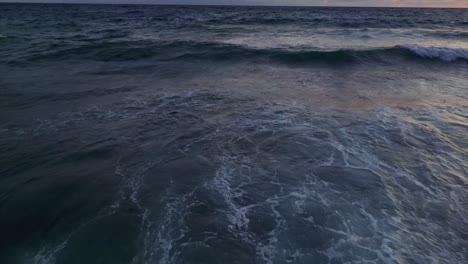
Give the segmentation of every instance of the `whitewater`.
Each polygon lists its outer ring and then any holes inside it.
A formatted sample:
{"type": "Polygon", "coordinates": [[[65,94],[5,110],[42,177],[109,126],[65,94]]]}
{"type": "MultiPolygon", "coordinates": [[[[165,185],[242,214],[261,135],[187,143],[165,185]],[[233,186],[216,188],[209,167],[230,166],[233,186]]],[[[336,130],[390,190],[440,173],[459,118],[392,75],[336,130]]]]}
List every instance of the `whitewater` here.
{"type": "Polygon", "coordinates": [[[465,264],[468,256],[468,9],[266,7],[18,4],[0,4],[0,264],[126,264],[217,263],[268,264],[304,263],[465,264]]]}

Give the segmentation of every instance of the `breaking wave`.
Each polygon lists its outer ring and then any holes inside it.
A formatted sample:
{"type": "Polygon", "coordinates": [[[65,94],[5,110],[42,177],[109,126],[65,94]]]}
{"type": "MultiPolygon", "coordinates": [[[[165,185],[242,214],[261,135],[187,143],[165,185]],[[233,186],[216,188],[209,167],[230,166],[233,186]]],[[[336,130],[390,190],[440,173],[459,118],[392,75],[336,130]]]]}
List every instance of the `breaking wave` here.
{"type": "Polygon", "coordinates": [[[426,58],[433,58],[440,59],[446,61],[464,60],[468,60],[468,49],[464,49],[460,48],[456,49],[454,48],[432,47],[425,47],[414,45],[408,45],[404,46],[398,46],[408,50],[414,54],[426,58]]]}
{"type": "Polygon", "coordinates": [[[72,58],[79,59],[87,59],[101,61],[127,61],[153,58],[163,61],[186,60],[206,60],[225,61],[246,60],[259,61],[264,60],[290,64],[302,64],[322,62],[329,63],[374,62],[387,61],[393,58],[416,59],[435,59],[448,62],[453,61],[468,61],[468,50],[460,48],[426,47],[415,45],[401,45],[371,49],[350,49],[328,50],[306,49],[287,49],[281,48],[261,49],[244,46],[213,42],[178,41],[174,42],[154,42],[146,41],[113,41],[87,44],[79,47],[64,49],[48,53],[33,54],[26,59],[33,61],[41,60],[68,59],[72,58]]]}

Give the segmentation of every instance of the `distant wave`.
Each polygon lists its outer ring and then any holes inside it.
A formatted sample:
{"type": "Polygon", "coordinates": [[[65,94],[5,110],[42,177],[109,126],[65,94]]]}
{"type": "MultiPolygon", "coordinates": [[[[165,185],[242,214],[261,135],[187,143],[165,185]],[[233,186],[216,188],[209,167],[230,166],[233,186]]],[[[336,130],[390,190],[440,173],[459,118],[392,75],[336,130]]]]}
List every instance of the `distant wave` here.
{"type": "Polygon", "coordinates": [[[402,45],[391,47],[362,50],[345,49],[328,51],[324,50],[302,49],[260,49],[243,46],[213,42],[201,42],[187,41],[165,42],[139,41],[112,41],[87,44],[72,48],[66,48],[56,51],[31,55],[27,60],[48,60],[73,58],[78,59],[88,59],[102,61],[127,61],[154,58],[162,61],[185,60],[207,60],[224,61],[247,60],[259,61],[264,60],[271,60],[282,63],[294,64],[317,63],[337,63],[384,62],[391,58],[418,59],[435,59],[448,62],[455,61],[468,60],[468,49],[455,49],[439,47],[426,47],[414,45],[402,45]]]}
{"type": "MultiPolygon", "coordinates": [[[[243,17],[233,17],[225,18],[227,17],[214,18],[204,21],[205,23],[218,24],[249,25],[274,25],[295,24],[308,25],[320,27],[324,26],[328,27],[351,28],[407,28],[414,24],[414,20],[408,19],[396,19],[389,22],[387,17],[380,18],[374,17],[360,20],[343,18],[339,19],[335,19],[334,17],[328,17],[323,15],[318,17],[310,16],[283,16],[275,14],[274,16],[258,17],[249,16],[243,17]]],[[[439,20],[432,18],[418,18],[418,24],[438,26],[436,25],[444,25],[445,20],[441,19],[439,20]]],[[[454,21],[454,26],[461,26],[466,25],[464,21],[454,21]]]]}

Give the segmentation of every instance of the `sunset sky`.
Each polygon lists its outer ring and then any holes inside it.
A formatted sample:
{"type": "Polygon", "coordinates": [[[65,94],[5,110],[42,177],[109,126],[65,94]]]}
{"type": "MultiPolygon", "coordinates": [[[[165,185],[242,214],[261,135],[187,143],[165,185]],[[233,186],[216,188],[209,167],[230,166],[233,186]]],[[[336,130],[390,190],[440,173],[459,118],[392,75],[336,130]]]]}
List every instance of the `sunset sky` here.
{"type": "Polygon", "coordinates": [[[124,3],[147,4],[193,4],[214,5],[218,4],[227,5],[280,5],[321,6],[380,6],[403,7],[451,7],[468,8],[468,0],[15,0],[0,0],[0,2],[43,2],[66,3],[124,3]]]}

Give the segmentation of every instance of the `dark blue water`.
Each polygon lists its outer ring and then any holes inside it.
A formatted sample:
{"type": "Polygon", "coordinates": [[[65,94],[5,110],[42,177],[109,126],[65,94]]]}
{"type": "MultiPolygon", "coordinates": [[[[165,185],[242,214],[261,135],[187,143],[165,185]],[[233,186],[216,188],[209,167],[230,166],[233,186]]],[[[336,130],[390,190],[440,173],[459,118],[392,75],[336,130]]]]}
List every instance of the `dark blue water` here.
{"type": "Polygon", "coordinates": [[[89,5],[0,4],[0,263],[12,264],[155,263],[422,263],[468,263],[468,9],[420,9],[145,6],[89,5]]]}

